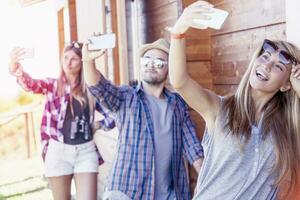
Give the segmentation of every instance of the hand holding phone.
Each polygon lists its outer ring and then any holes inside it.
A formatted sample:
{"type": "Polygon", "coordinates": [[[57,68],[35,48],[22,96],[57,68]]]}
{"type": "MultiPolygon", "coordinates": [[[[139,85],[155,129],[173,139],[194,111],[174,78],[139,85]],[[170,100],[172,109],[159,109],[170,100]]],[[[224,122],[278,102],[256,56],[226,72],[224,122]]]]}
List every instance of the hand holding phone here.
{"type": "Polygon", "coordinates": [[[227,11],[215,8],[211,8],[212,13],[208,13],[205,15],[209,16],[210,19],[194,19],[194,22],[211,28],[216,29],[220,29],[222,26],[224,22],[228,15],[228,13],[227,11]]]}
{"type": "Polygon", "coordinates": [[[22,56],[23,59],[33,59],[34,57],[34,48],[32,47],[24,47],[24,54],[22,56]]]}
{"type": "Polygon", "coordinates": [[[88,40],[88,50],[94,50],[107,49],[114,48],[116,43],[116,37],[114,33],[108,33],[110,34],[105,34],[97,36],[91,36],[88,40]]]}

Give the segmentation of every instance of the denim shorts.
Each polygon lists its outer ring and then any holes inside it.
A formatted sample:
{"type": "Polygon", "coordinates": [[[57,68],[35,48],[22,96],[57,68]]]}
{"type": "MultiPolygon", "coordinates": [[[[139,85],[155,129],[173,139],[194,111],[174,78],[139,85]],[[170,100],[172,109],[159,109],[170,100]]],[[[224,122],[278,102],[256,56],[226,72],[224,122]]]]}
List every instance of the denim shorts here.
{"type": "Polygon", "coordinates": [[[49,143],[48,148],[45,159],[45,177],[52,177],[65,175],[69,175],[79,173],[89,173],[98,172],[99,163],[98,162],[98,155],[96,151],[96,146],[93,140],[89,142],[77,145],[71,145],[60,142],[54,140],[50,140],[49,143]]]}

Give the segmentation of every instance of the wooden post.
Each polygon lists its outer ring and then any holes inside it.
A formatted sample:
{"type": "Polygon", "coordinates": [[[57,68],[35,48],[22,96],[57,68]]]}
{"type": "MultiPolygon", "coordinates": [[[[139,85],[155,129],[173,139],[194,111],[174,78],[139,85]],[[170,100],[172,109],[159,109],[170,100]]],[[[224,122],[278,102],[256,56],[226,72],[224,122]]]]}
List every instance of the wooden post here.
{"type": "Polygon", "coordinates": [[[31,156],[31,150],[30,139],[29,124],[29,120],[28,113],[26,112],[24,113],[25,119],[25,130],[26,136],[25,134],[26,139],[27,153],[27,158],[30,158],[31,156]]]}
{"type": "Polygon", "coordinates": [[[127,29],[126,20],[127,20],[126,16],[126,12],[125,1],[116,1],[117,3],[116,10],[117,16],[118,35],[117,33],[118,38],[118,42],[119,46],[118,50],[119,52],[119,56],[120,84],[128,84],[129,82],[129,78],[128,61],[128,57],[127,38],[127,29]]]}
{"type": "MultiPolygon", "coordinates": [[[[120,77],[119,54],[119,41],[117,41],[116,46],[113,50],[114,69],[114,83],[119,85],[120,83],[120,77]]],[[[110,0],[111,16],[111,22],[112,32],[116,33],[116,37],[119,38],[118,33],[119,35],[119,32],[117,22],[117,4],[115,0],[110,0]]]]}
{"type": "Polygon", "coordinates": [[[59,10],[57,14],[58,26],[58,31],[59,47],[59,53],[60,57],[62,55],[62,51],[64,47],[65,39],[64,21],[64,8],[63,8],[59,10]]]}
{"type": "Polygon", "coordinates": [[[31,131],[33,140],[34,147],[35,153],[37,149],[37,144],[35,131],[34,118],[33,112],[30,112],[31,127],[31,131]]]}
{"type": "Polygon", "coordinates": [[[77,41],[78,37],[77,36],[77,27],[76,10],[76,1],[74,0],[69,0],[68,3],[69,13],[69,17],[70,37],[71,37],[70,40],[73,41],[77,41]]]}

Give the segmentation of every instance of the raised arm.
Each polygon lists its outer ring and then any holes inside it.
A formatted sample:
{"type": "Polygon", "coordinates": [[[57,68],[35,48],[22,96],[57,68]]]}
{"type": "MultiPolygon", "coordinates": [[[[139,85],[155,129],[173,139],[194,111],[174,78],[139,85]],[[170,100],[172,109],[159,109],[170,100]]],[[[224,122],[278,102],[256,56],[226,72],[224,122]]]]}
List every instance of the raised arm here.
{"type": "Polygon", "coordinates": [[[220,106],[220,101],[218,97],[211,91],[207,90],[203,88],[190,77],[187,72],[186,65],[186,55],[185,40],[182,34],[185,34],[189,27],[192,27],[202,29],[207,27],[194,23],[193,19],[206,19],[208,18],[204,15],[209,12],[212,5],[206,2],[202,1],[197,1],[186,8],[180,17],[175,24],[171,31],[171,43],[169,57],[169,74],[171,83],[175,90],[177,90],[180,94],[190,106],[202,115],[208,126],[213,123],[220,106]]]}
{"type": "Polygon", "coordinates": [[[96,59],[104,54],[104,51],[97,52],[99,51],[92,52],[88,51],[88,49],[87,44],[84,44],[82,48],[82,58],[84,74],[84,78],[88,86],[93,86],[97,84],[101,79],[102,77],[100,71],[99,71],[96,69],[95,60],[96,59]]]}
{"type": "Polygon", "coordinates": [[[85,43],[82,48],[82,58],[84,74],[84,78],[86,82],[89,87],[88,88],[91,93],[96,99],[98,103],[99,103],[109,111],[115,113],[120,109],[121,103],[125,100],[126,91],[122,88],[115,85],[105,79],[101,72],[96,69],[95,60],[96,59],[104,54],[104,50],[98,51],[89,51],[85,43]]]}
{"type": "Polygon", "coordinates": [[[35,93],[40,93],[45,94],[51,90],[52,90],[52,80],[48,79],[43,80],[33,79],[32,79],[30,75],[23,71],[23,67],[20,63],[25,52],[23,48],[19,48],[17,47],[12,50],[10,54],[9,70],[12,75],[16,77],[17,81],[18,84],[26,91],[32,92],[35,93]]]}

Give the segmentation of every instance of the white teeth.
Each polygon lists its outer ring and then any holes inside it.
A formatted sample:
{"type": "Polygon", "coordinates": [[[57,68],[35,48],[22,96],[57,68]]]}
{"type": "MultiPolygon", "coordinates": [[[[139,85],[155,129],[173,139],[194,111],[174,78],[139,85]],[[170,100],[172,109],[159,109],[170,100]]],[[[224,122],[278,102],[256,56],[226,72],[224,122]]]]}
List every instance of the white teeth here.
{"type": "Polygon", "coordinates": [[[264,73],[257,70],[256,69],[256,74],[259,79],[263,81],[267,81],[268,79],[267,75],[264,74],[264,73]]]}

